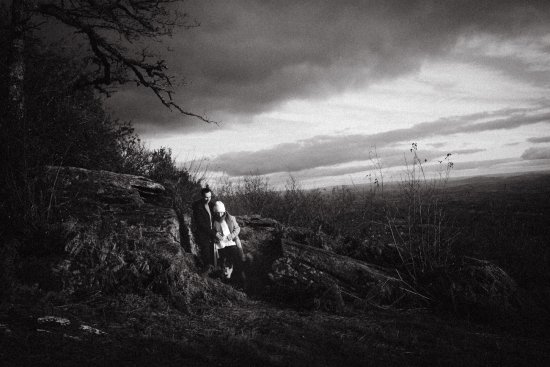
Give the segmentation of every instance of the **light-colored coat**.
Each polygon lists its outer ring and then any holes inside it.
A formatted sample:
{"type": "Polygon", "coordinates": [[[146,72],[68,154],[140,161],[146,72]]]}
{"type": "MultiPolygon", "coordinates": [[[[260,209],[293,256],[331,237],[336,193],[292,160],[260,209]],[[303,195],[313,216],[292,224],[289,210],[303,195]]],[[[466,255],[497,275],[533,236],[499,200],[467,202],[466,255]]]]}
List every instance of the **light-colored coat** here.
{"type": "MultiPolygon", "coordinates": [[[[240,240],[238,236],[240,232],[240,228],[235,217],[226,212],[226,216],[222,219],[227,223],[230,233],[228,237],[229,240],[234,240],[237,246],[242,250],[242,245],[240,240]]],[[[213,229],[217,232],[223,234],[220,222],[214,219],[213,224],[213,229]]]]}

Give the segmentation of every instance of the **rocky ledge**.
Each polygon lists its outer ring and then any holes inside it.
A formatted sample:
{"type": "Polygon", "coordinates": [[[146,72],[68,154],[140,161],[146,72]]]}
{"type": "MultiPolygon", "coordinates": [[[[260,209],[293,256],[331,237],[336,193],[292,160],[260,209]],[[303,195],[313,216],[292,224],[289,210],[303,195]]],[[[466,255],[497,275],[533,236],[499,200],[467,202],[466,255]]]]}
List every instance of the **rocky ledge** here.
{"type": "Polygon", "coordinates": [[[72,167],[48,167],[46,177],[46,185],[49,189],[52,204],[57,210],[57,214],[71,231],[79,233],[86,232],[89,237],[104,238],[111,236],[123,237],[130,243],[135,242],[146,243],[157,252],[168,256],[181,255],[180,227],[178,218],[162,185],[144,177],[103,171],[96,171],[72,167]]]}

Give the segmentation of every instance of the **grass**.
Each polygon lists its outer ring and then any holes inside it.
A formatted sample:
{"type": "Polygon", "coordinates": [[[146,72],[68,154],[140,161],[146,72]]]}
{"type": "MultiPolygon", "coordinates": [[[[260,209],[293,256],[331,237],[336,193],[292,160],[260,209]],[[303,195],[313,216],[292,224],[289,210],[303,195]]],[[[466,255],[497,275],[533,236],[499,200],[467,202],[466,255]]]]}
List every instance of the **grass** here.
{"type": "Polygon", "coordinates": [[[161,303],[154,306],[148,301],[141,301],[146,307],[138,307],[140,299],[132,297],[123,303],[101,298],[91,305],[36,305],[32,308],[0,309],[0,323],[11,329],[10,333],[0,333],[0,357],[4,366],[71,366],[75,365],[96,366],[114,365],[129,366],[164,365],[210,366],[215,365],[240,366],[334,366],[338,365],[359,366],[418,366],[429,365],[462,366],[542,366],[550,360],[549,341],[507,334],[491,328],[453,319],[441,319],[423,310],[404,312],[373,310],[359,313],[336,315],[317,311],[301,312],[256,301],[230,306],[212,306],[191,314],[183,313],[161,303]],[[48,314],[66,317],[71,321],[71,326],[43,325],[39,327],[49,332],[37,332],[36,318],[48,314]],[[79,324],[89,324],[108,333],[102,336],[88,335],[78,329],[79,324]]]}

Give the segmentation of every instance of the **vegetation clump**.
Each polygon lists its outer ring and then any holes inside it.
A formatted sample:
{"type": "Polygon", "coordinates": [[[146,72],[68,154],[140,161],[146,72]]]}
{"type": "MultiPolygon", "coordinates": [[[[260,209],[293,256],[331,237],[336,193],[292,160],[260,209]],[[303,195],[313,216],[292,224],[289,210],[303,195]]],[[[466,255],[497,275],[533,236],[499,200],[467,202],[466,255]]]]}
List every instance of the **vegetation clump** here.
{"type": "MultiPolygon", "coordinates": [[[[434,178],[429,178],[417,145],[413,143],[402,179],[397,182],[384,182],[381,165],[375,163],[376,179],[371,186],[333,188],[329,191],[317,189],[304,190],[292,176],[283,190],[277,190],[262,176],[250,176],[236,182],[222,181],[217,191],[220,197],[237,214],[256,213],[279,221],[293,233],[299,242],[389,269],[394,277],[404,282],[410,290],[432,308],[466,316],[472,319],[489,321],[521,317],[526,314],[536,314],[545,317],[541,307],[534,307],[530,299],[534,296],[522,292],[516,281],[507,274],[518,264],[503,268],[503,254],[483,254],[480,250],[484,244],[473,244],[467,249],[464,244],[472,235],[465,223],[461,222],[466,203],[457,198],[449,178],[453,165],[449,154],[441,160],[440,170],[434,178]]],[[[478,224],[490,222],[491,216],[478,219],[478,224]]],[[[503,248],[514,248],[510,243],[503,248]]],[[[524,277],[518,283],[524,283],[524,277]]]]}

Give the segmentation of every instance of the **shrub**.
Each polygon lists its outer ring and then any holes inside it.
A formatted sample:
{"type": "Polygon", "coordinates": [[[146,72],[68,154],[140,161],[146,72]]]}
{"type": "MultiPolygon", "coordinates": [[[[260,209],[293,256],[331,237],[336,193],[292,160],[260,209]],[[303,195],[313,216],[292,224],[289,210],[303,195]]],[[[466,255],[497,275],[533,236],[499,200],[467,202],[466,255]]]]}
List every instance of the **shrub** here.
{"type": "Polygon", "coordinates": [[[456,234],[452,226],[442,202],[445,187],[452,164],[448,163],[446,167],[446,173],[438,178],[428,179],[424,171],[423,164],[417,153],[417,146],[414,142],[411,149],[412,154],[412,162],[406,162],[405,176],[400,183],[396,199],[386,198],[385,214],[387,223],[400,258],[402,262],[401,267],[406,273],[410,281],[417,285],[419,277],[438,268],[445,268],[454,262],[452,247],[456,234]]]}
{"type": "Polygon", "coordinates": [[[331,192],[327,193],[319,189],[307,190],[303,189],[300,184],[293,176],[289,176],[284,190],[278,191],[271,187],[267,178],[255,175],[245,177],[239,181],[233,182],[226,178],[222,179],[216,186],[217,198],[224,202],[231,214],[242,215],[255,214],[275,219],[280,222],[287,225],[304,227],[333,234],[338,234],[344,228],[339,224],[347,222],[349,216],[356,220],[354,204],[357,200],[356,194],[349,188],[333,188],[331,192]]]}

